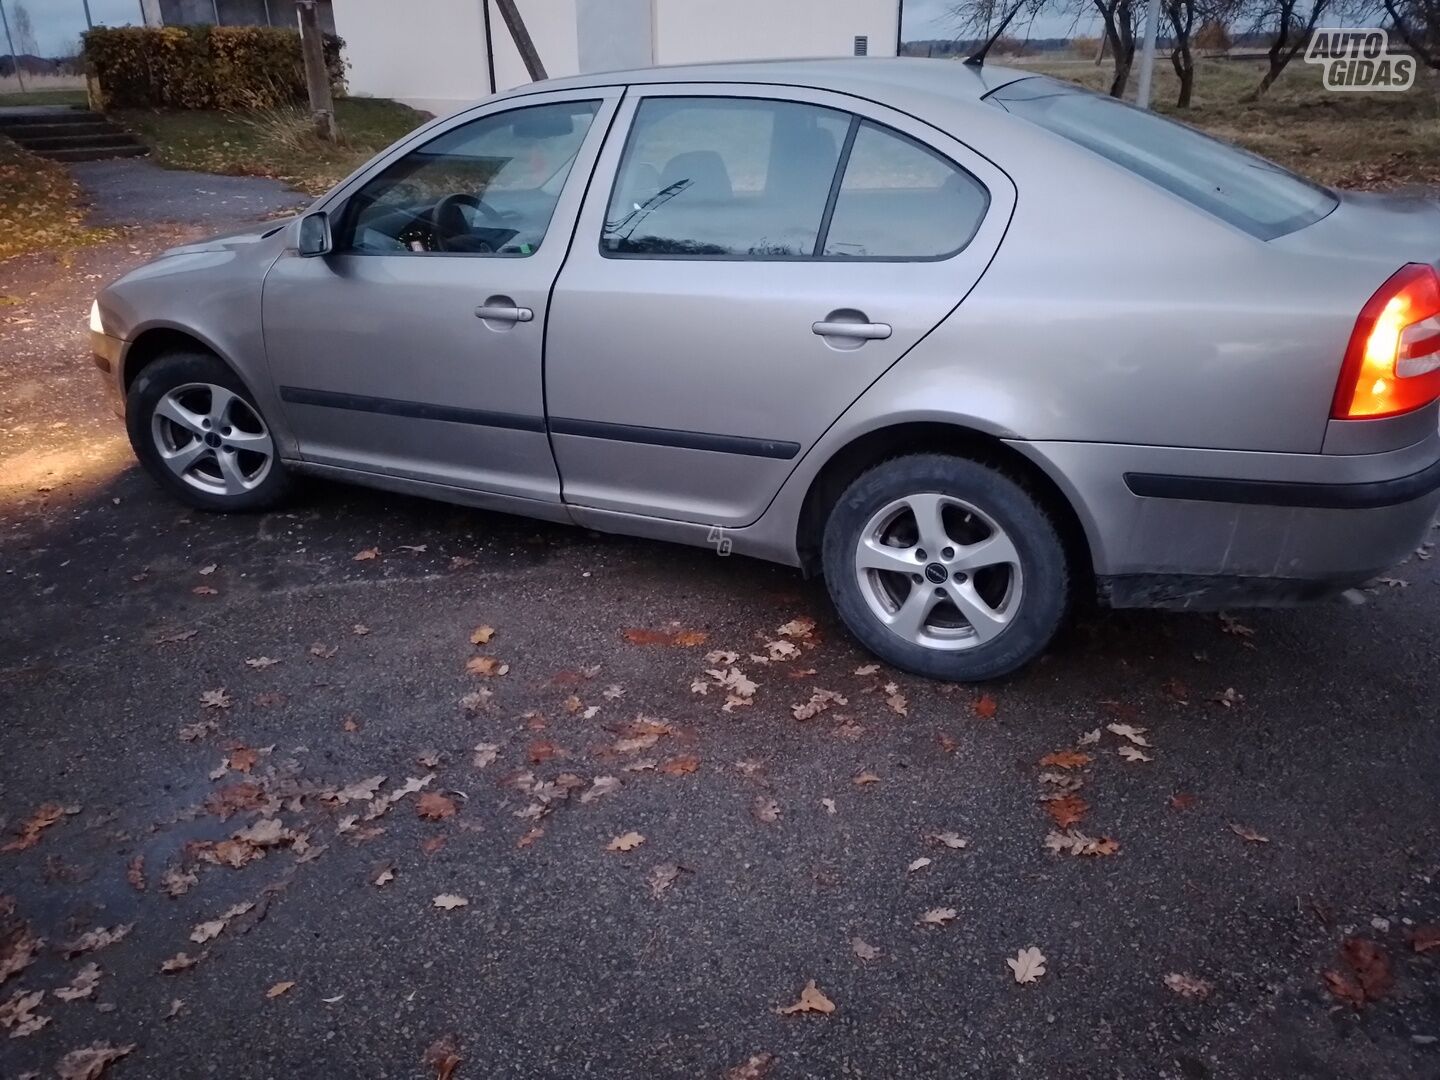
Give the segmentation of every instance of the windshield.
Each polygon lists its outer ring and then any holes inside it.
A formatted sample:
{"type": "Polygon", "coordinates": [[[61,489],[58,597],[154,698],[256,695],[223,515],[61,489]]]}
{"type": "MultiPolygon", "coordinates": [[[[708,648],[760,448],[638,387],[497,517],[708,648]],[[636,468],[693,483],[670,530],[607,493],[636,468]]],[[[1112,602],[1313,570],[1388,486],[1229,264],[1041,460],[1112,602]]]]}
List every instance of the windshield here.
{"type": "Polygon", "coordinates": [[[1323,219],[1338,203],[1330,192],[1262,158],[1202,134],[1189,127],[1101,95],[1043,77],[1029,77],[992,92],[986,100],[1089,149],[1208,212],[1266,241],[1323,219]]]}

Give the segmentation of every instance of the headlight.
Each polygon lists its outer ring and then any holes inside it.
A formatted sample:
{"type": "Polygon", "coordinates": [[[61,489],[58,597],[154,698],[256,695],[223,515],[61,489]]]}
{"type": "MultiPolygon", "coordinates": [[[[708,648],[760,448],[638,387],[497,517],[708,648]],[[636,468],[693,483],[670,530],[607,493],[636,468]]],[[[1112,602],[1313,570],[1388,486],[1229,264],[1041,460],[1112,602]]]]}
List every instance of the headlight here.
{"type": "Polygon", "coordinates": [[[105,332],[100,313],[98,301],[92,301],[89,317],[89,327],[91,332],[103,334],[105,332]]]}

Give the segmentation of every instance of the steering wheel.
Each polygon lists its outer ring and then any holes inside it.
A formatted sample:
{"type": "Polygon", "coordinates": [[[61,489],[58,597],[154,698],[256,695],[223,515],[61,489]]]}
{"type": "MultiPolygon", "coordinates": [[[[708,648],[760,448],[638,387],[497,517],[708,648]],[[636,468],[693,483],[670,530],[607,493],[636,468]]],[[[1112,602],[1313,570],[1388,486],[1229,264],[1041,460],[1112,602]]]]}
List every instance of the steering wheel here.
{"type": "Polygon", "coordinates": [[[498,225],[504,222],[503,216],[474,195],[467,193],[455,193],[444,197],[435,203],[430,213],[430,222],[437,251],[476,251],[487,252],[492,250],[489,244],[471,234],[470,225],[460,207],[465,206],[471,207],[487,220],[498,225]]]}

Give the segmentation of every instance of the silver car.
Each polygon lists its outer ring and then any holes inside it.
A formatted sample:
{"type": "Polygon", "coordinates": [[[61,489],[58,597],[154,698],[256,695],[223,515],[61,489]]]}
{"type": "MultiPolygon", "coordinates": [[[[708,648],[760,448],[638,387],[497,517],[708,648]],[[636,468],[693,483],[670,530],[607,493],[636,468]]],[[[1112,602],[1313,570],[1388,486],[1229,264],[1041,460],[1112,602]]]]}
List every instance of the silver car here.
{"type": "Polygon", "coordinates": [[[1045,650],[1076,600],[1094,592],[1111,605],[1193,608],[1294,602],[1334,594],[1397,562],[1425,536],[1440,501],[1440,213],[1434,203],[1335,193],[1181,125],[1025,71],[917,60],[860,59],[685,67],[588,76],[529,85],[422,127],[335,187],[300,218],[169,252],[105,289],[92,312],[94,351],[141,463],[179,500],[212,511],[273,507],[299,472],[608,531],[716,547],[823,573],[840,617],[869,649],[898,668],[944,679],[977,680],[1008,674],[1045,650]]]}

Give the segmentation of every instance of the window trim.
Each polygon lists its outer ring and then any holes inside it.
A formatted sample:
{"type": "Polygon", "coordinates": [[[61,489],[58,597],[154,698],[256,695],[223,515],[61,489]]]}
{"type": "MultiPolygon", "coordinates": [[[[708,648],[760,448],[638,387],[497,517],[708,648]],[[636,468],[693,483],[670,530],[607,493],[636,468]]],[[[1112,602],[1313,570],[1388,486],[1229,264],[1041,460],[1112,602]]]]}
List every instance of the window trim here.
{"type": "Polygon", "coordinates": [[[583,96],[534,102],[485,112],[477,116],[465,117],[421,142],[409,146],[359,183],[354,190],[345,194],[338,212],[332,211],[337,221],[335,255],[354,257],[458,258],[515,260],[532,258],[540,252],[555,220],[555,215],[586,143],[590,138],[607,102],[604,96],[583,96]],[[354,246],[359,198],[369,184],[381,178],[391,169],[434,142],[468,126],[527,110],[578,105],[592,105],[590,122],[569,163],[565,180],[556,196],[540,242],[529,252],[416,251],[408,249],[392,251],[361,250],[354,246]]]}
{"type": "MultiPolygon", "coordinates": [[[[972,244],[988,217],[995,200],[988,184],[938,148],[885,123],[851,109],[809,100],[782,97],[767,93],[745,94],[730,92],[704,93],[704,84],[688,84],[681,93],[637,93],[623,144],[610,179],[610,186],[603,202],[596,248],[601,258],[619,261],[676,261],[706,263],[748,262],[759,263],[822,263],[833,264],[942,262],[959,256],[972,244]],[[810,255],[712,255],[689,253],[621,252],[606,249],[604,226],[635,136],[640,111],[648,101],[681,99],[775,103],[807,106],[849,116],[850,122],[837,160],[815,244],[810,255]],[[985,196],[984,206],[965,242],[951,252],[921,256],[858,256],[822,254],[853,146],[861,126],[868,124],[880,132],[921,148],[972,180],[985,196]]],[[[762,89],[781,89],[764,83],[762,89]]],[[[648,89],[649,84],[629,89],[648,89]]]]}

